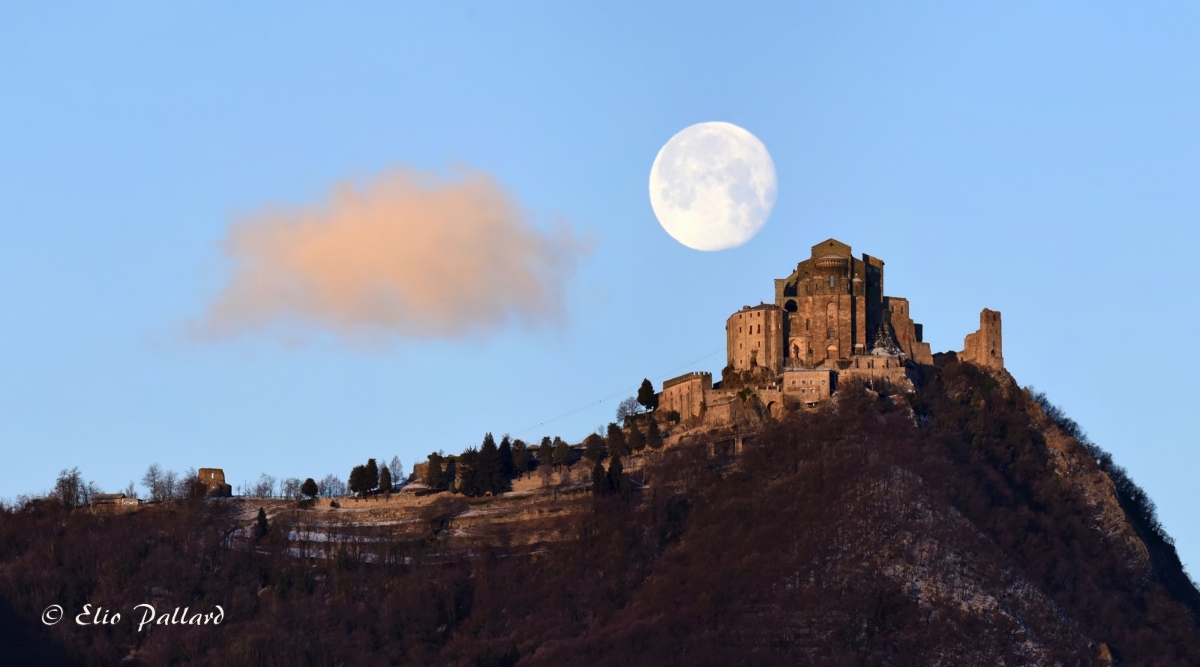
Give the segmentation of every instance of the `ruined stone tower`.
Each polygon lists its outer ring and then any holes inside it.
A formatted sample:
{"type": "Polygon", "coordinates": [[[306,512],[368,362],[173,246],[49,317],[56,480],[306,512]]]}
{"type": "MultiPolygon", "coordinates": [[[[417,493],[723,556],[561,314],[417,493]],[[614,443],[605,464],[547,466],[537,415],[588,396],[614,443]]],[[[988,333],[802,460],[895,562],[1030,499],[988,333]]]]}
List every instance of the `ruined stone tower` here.
{"type": "Polygon", "coordinates": [[[964,342],[964,349],[959,355],[959,360],[994,369],[1004,369],[1002,346],[1001,313],[985,308],[980,315],[980,329],[967,335],[964,342]]]}

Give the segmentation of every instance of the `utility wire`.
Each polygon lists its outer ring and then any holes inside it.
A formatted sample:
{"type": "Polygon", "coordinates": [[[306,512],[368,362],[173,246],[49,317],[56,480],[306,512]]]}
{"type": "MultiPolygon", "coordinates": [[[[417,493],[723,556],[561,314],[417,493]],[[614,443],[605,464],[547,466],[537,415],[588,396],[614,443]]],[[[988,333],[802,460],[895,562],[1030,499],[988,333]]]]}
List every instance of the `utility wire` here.
{"type": "MultiPolygon", "coordinates": [[[[547,424],[572,415],[587,409],[595,407],[620,396],[625,396],[632,392],[636,392],[640,386],[629,390],[623,390],[596,401],[587,404],[514,433],[514,435],[519,435],[547,424]]],[[[658,380],[722,352],[726,348],[722,347],[692,361],[649,379],[658,380]]]]}

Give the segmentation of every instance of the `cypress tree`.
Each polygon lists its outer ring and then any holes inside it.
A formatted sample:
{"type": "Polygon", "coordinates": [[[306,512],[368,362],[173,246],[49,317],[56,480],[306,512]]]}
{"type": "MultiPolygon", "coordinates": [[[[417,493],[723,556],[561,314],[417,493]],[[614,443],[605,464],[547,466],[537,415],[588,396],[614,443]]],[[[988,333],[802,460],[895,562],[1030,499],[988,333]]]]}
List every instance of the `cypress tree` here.
{"type": "Polygon", "coordinates": [[[268,521],[264,509],[260,506],[256,519],[256,533],[258,537],[263,537],[268,533],[269,527],[268,521]]]}
{"type": "Polygon", "coordinates": [[[652,418],[649,421],[647,430],[646,441],[647,446],[654,450],[660,449],[663,445],[662,437],[656,420],[652,418]]]}

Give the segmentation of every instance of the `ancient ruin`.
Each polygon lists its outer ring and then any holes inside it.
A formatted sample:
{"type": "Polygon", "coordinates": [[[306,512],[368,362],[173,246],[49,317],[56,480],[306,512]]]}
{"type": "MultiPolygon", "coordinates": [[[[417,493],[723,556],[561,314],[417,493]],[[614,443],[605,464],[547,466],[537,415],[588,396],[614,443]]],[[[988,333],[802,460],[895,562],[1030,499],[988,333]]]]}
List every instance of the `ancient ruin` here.
{"type": "MultiPolygon", "coordinates": [[[[720,381],[714,382],[710,373],[693,372],[665,381],[659,399],[659,413],[676,414],[681,422],[714,426],[733,423],[746,409],[778,418],[790,411],[815,407],[835,394],[838,382],[853,378],[886,381],[911,391],[910,371],[918,366],[934,364],[929,344],[923,341],[923,325],[912,321],[908,299],[884,295],[884,261],[867,254],[854,258],[850,246],[831,238],[812,247],[810,258],[800,262],[789,276],[775,280],[775,303],[746,306],[729,317],[726,324],[727,362],[720,381]]],[[[984,309],[980,317],[980,330],[967,336],[958,360],[997,370],[1003,369],[1000,312],[984,309]]]]}
{"type": "Polygon", "coordinates": [[[205,495],[217,497],[228,497],[232,496],[232,487],[225,482],[225,477],[222,469],[210,468],[201,468],[198,472],[198,481],[205,486],[207,490],[205,495]]]}

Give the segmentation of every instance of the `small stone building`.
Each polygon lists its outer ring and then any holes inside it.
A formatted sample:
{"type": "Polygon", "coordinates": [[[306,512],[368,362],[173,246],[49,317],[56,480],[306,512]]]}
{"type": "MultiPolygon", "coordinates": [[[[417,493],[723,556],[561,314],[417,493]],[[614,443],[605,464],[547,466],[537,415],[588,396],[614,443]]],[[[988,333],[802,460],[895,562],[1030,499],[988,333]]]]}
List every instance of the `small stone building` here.
{"type": "Polygon", "coordinates": [[[212,497],[232,497],[232,487],[225,482],[225,477],[222,469],[210,468],[201,468],[198,472],[198,480],[207,488],[206,495],[212,497]]]}
{"type": "Polygon", "coordinates": [[[101,493],[99,494],[94,494],[90,502],[90,506],[93,511],[125,511],[136,509],[140,504],[140,499],[127,497],[124,493],[113,493],[109,494],[101,493]]]}

